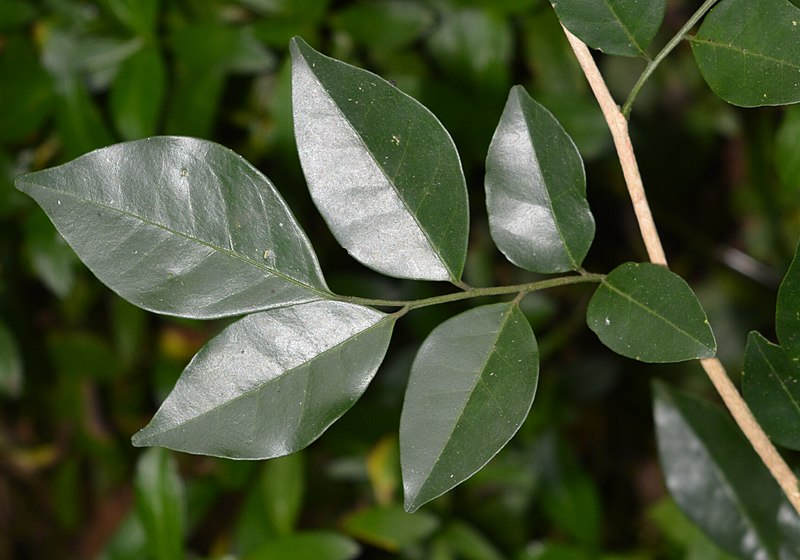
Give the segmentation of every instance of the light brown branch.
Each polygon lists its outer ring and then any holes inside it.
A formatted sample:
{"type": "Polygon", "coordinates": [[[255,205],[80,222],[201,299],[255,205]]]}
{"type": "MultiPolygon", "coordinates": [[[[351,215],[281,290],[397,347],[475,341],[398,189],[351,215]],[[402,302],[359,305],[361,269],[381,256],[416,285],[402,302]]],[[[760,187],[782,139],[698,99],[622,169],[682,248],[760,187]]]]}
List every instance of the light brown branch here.
{"type": "MultiPolygon", "coordinates": [[[[667,266],[667,261],[647,201],[641,177],[628,131],[628,124],[619,107],[613,99],[587,46],[565,28],[563,28],[569,42],[599,104],[612,135],[644,243],[651,262],[667,266]]],[[[796,511],[800,514],[800,485],[796,477],[758,423],[747,405],[735,387],[721,363],[716,357],[699,361],[731,414],[751,445],[782,489],[796,511]]]]}

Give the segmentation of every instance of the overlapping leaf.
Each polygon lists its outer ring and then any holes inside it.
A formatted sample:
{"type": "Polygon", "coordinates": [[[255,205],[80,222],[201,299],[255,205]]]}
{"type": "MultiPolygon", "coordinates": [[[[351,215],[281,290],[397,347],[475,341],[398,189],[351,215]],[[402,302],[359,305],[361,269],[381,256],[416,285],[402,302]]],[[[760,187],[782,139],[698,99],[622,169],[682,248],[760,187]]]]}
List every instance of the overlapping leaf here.
{"type": "Polygon", "coordinates": [[[765,467],[741,433],[721,411],[707,402],[678,393],[659,383],[654,390],[654,413],[659,452],[667,487],[678,505],[692,519],[723,549],[737,557],[755,560],[765,558],[800,559],[800,520],[765,467]]]}
{"type": "Polygon", "coordinates": [[[662,23],[667,0],[550,0],[561,22],[576,36],[588,45],[609,54],[628,56],[646,56],[646,50],[662,23]]]}
{"type": "Polygon", "coordinates": [[[772,344],[757,332],[751,332],[748,338],[742,382],[743,394],[759,423],[772,440],[781,445],[794,449],[800,450],[800,364],[791,360],[782,347],[772,344]]]}
{"type": "Polygon", "coordinates": [[[587,323],[603,343],[616,353],[645,362],[675,362],[715,356],[716,343],[705,314],[691,289],[684,280],[664,267],[647,263],[626,263],[616,268],[605,278],[592,297],[587,310],[587,323]]]}
{"type": "Polygon", "coordinates": [[[779,341],[795,362],[800,362],[800,243],[799,243],[791,264],[782,282],[778,293],[776,309],[776,331],[779,341]]]}
{"type": "Polygon", "coordinates": [[[701,72],[713,91],[720,97],[732,104],[747,107],[788,104],[800,101],[800,9],[787,0],[722,0],[705,18],[696,36],[691,39],[692,50],[701,72]]]}
{"type": "Polygon", "coordinates": [[[133,444],[139,446],[161,446],[193,453],[244,459],[270,458],[289,454],[308,445],[354,404],[366,388],[381,362],[389,342],[395,318],[363,306],[331,301],[320,301],[252,314],[232,324],[205,346],[190,362],[173,390],[148,426],[133,436],[133,444]]]}
{"type": "Polygon", "coordinates": [[[136,497],[136,513],[144,529],[149,556],[155,560],[178,560],[184,557],[184,532],[186,524],[186,507],[183,484],[179,476],[176,462],[165,449],[151,449],[144,452],[138,461],[135,481],[136,497]]]}
{"type": "Polygon", "coordinates": [[[530,98],[522,86],[515,86],[511,91],[504,111],[489,148],[486,165],[486,197],[491,234],[496,244],[512,263],[528,270],[545,273],[560,272],[578,269],[590,246],[594,235],[594,222],[585,194],[586,184],[583,163],[575,145],[556,119],[543,107],[530,98]]]}
{"type": "Polygon", "coordinates": [[[203,318],[231,315],[324,298],[329,293],[311,245],[281,197],[268,179],[235,153],[212,142],[182,137],[155,137],[96,150],[59,167],[23,175],[16,182],[18,188],[34,197],[81,259],[107,285],[128,301],[151,311],[180,316],[203,318]]]}
{"type": "Polygon", "coordinates": [[[538,379],[538,348],[532,330],[516,304],[501,303],[479,307],[453,317],[436,328],[423,343],[413,364],[404,401],[400,429],[400,448],[406,510],[413,511],[470,477],[488,462],[512,437],[526,417],[534,398],[538,379]]]}
{"type": "Polygon", "coordinates": [[[322,55],[296,37],[291,43],[294,124],[299,154],[312,198],[339,242],[358,261],[384,274],[405,278],[459,281],[465,261],[468,231],[468,204],[464,178],[457,152],[451,138],[436,118],[419,103],[376,75],[322,55]]]}

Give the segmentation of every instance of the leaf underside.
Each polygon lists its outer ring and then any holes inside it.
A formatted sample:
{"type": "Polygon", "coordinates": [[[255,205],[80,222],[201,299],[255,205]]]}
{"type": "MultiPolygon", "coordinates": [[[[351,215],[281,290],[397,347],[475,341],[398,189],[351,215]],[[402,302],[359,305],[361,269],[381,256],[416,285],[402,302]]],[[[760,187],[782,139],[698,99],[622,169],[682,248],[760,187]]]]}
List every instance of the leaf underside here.
{"type": "Polygon", "coordinates": [[[765,467],[742,434],[718,408],[708,402],[676,392],[660,382],[654,386],[654,413],[659,453],[667,487],[678,505],[710,537],[724,550],[740,558],[752,559],[775,558],[796,559],[800,544],[800,520],[765,467]]]}
{"type": "Polygon", "coordinates": [[[189,363],[174,388],[148,426],[133,436],[135,446],[161,446],[192,453],[240,459],[263,459],[286,455],[307,446],[354,404],[365,390],[383,359],[391,334],[395,318],[365,307],[341,302],[321,301],[251,314],[229,326],[207,344],[189,363]]]}
{"type": "Polygon", "coordinates": [[[400,421],[400,450],[406,510],[412,511],[460,483],[482,468],[511,438],[525,419],[533,401],[538,381],[538,348],[530,326],[516,304],[501,303],[479,307],[453,317],[436,328],[423,343],[412,366],[400,421]]]}
{"type": "Polygon", "coordinates": [[[575,145],[552,114],[532,99],[521,86],[515,86],[510,92],[506,106],[489,148],[486,164],[486,198],[491,234],[498,247],[512,263],[528,270],[544,273],[562,272],[579,268],[591,244],[594,234],[594,221],[586,197],[586,182],[582,159],[575,145]]]}
{"type": "Polygon", "coordinates": [[[644,362],[674,362],[713,357],[716,352],[716,343],[705,314],[691,289],[684,280],[664,267],[648,263],[626,263],[613,270],[603,281],[594,294],[587,309],[587,324],[605,345],[618,354],[644,362]]]}
{"type": "Polygon", "coordinates": [[[702,74],[713,91],[724,100],[735,105],[750,107],[795,103],[800,101],[800,9],[787,0],[722,0],[705,18],[696,36],[691,39],[692,51],[702,74]]]}
{"type": "Polygon", "coordinates": [[[270,181],[237,154],[215,143],[186,137],[155,137],[106,147],[87,154],[61,166],[20,176],[15,185],[37,201],[82,260],[103,283],[133,304],[157,313],[196,318],[215,318],[326,298],[329,293],[310,242],[270,181]]]}
{"type": "Polygon", "coordinates": [[[460,281],[466,255],[469,217],[466,186],[459,158],[452,140],[440,123],[426,108],[388,82],[373,74],[318,53],[298,38],[291,41],[293,114],[298,151],[311,196],[339,243],[358,261],[383,274],[403,278],[460,281]]]}

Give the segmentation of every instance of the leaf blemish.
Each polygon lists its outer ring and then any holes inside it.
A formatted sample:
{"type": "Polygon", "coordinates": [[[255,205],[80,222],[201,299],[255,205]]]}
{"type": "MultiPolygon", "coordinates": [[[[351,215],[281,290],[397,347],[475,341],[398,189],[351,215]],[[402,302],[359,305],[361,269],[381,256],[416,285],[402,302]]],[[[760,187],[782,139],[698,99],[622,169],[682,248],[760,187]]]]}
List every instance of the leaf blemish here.
{"type": "Polygon", "coordinates": [[[189,176],[188,175],[188,170],[185,168],[181,168],[180,172],[180,176],[183,177],[189,176]]]}

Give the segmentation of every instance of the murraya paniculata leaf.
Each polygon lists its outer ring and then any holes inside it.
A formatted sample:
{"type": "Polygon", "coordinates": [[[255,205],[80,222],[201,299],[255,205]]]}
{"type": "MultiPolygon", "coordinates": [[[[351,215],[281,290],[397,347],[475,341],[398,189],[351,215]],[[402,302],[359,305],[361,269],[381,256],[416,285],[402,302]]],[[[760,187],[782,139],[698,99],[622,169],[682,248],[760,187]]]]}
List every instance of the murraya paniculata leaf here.
{"type": "Polygon", "coordinates": [[[421,347],[412,366],[400,421],[400,450],[406,510],[413,511],[470,477],[495,456],[516,432],[526,417],[533,401],[538,381],[538,347],[530,325],[516,304],[502,303],[475,308],[449,319],[433,330],[421,347]]]}
{"type": "Polygon", "coordinates": [[[466,255],[469,217],[466,186],[459,158],[450,135],[427,109],[393,85],[374,74],[319,54],[298,37],[291,41],[293,116],[299,156],[312,198],[338,241],[355,259],[381,273],[402,278],[460,281],[466,255]]]}
{"type": "Polygon", "coordinates": [[[605,345],[618,354],[644,362],[673,362],[712,357],[716,352],[716,343],[705,313],[691,289],[684,280],[664,267],[648,263],[626,263],[613,270],[602,282],[591,299],[587,309],[587,324],[605,345]]]}
{"type": "Polygon", "coordinates": [[[800,450],[800,362],[792,360],[781,346],[773,345],[757,332],[751,332],[748,337],[742,381],[742,389],[743,395],[759,423],[772,440],[785,447],[800,450]]]}
{"type": "Polygon", "coordinates": [[[666,0],[551,0],[553,7],[564,26],[589,46],[608,54],[627,56],[647,56],[646,50],[660,27],[665,13],[666,0]]]}
{"type": "Polygon", "coordinates": [[[654,414],[658,448],[666,485],[678,506],[721,548],[737,557],[754,560],[769,559],[798,559],[800,548],[800,519],[750,445],[732,421],[715,406],[705,401],[679,393],[658,382],[654,387],[654,414]]]}
{"type": "Polygon", "coordinates": [[[251,314],[230,325],[201,349],[184,370],[175,387],[149,424],[132,438],[135,446],[161,446],[192,453],[242,459],[264,459],[286,455],[307,446],[354,404],[367,387],[384,357],[396,318],[362,306],[333,301],[319,301],[251,314]]]}
{"type": "Polygon", "coordinates": [[[586,196],[586,182],[582,159],[574,143],[551,113],[532,99],[521,86],[515,86],[510,92],[504,111],[489,148],[486,164],[485,188],[490,230],[495,243],[511,262],[528,270],[544,273],[562,272],[579,268],[592,242],[595,226],[586,196]]]}
{"type": "Polygon", "coordinates": [[[800,101],[800,9],[787,0],[723,0],[706,16],[696,36],[690,39],[693,53],[700,70],[710,87],[719,97],[732,104],[747,107],[796,103],[800,101]]]}
{"type": "Polygon", "coordinates": [[[185,137],[155,137],[101,148],[58,167],[22,175],[15,184],[38,202],[79,257],[101,281],[127,300],[152,312],[195,318],[208,318],[239,314],[330,297],[310,242],[271,182],[243,158],[216,143],[185,137]]]}

